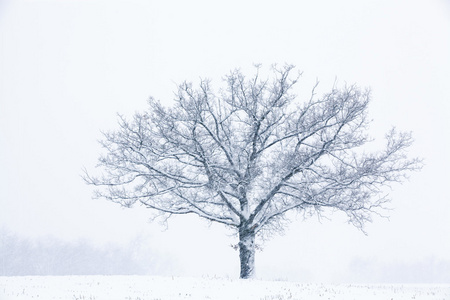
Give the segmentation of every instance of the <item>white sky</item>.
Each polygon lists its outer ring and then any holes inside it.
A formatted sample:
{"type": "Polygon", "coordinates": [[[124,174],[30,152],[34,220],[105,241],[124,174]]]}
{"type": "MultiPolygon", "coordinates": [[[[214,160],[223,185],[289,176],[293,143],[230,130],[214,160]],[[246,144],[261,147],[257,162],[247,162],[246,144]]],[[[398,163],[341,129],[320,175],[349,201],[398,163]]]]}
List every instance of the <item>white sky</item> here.
{"type": "Polygon", "coordinates": [[[257,273],[260,277],[325,282],[390,279],[399,282],[406,278],[400,271],[434,263],[450,267],[450,198],[447,190],[449,179],[450,159],[448,155],[450,131],[450,2],[446,0],[400,1],[389,0],[249,1],[111,1],[65,0],[0,1],[0,226],[27,237],[53,236],[67,240],[83,238],[99,242],[127,242],[139,234],[145,236],[155,249],[177,262],[174,274],[198,276],[204,274],[236,277],[238,273],[238,255],[228,244],[235,242],[220,225],[209,227],[193,218],[175,218],[165,233],[158,224],[148,224],[144,209],[125,210],[103,200],[91,200],[92,189],[80,179],[83,166],[92,169],[101,150],[97,142],[101,137],[100,130],[115,129],[117,112],[128,115],[145,108],[148,96],[170,102],[176,83],[208,76],[219,83],[222,75],[237,67],[250,71],[253,63],[292,63],[305,72],[300,87],[307,93],[317,77],[325,91],[338,77],[339,82],[355,83],[373,88],[371,115],[374,120],[371,133],[379,138],[392,124],[403,130],[413,130],[416,142],[410,154],[425,158],[426,167],[419,173],[413,174],[410,181],[393,189],[390,221],[379,218],[367,226],[368,237],[346,223],[338,213],[321,224],[315,219],[293,222],[284,236],[274,238],[264,245],[264,251],[257,253],[257,273]],[[369,275],[376,269],[380,276],[369,275]]]}

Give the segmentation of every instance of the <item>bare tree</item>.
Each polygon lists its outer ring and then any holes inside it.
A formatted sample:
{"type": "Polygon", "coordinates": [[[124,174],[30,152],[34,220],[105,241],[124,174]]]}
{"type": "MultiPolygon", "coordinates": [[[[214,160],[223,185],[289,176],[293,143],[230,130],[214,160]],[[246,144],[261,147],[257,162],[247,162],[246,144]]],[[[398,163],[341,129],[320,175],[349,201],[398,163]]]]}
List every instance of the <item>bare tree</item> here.
{"type": "Polygon", "coordinates": [[[192,213],[213,222],[221,223],[234,229],[239,238],[240,278],[249,278],[254,274],[255,236],[274,232],[282,228],[289,211],[321,214],[324,207],[345,212],[351,223],[362,230],[365,221],[371,221],[371,215],[380,211],[388,200],[382,191],[383,187],[403,180],[409,171],[420,168],[421,162],[417,159],[408,159],[404,151],[413,143],[410,134],[391,131],[386,135],[387,143],[385,148],[375,153],[367,153],[360,149],[370,140],[366,134],[368,125],[367,112],[371,92],[352,85],[334,89],[321,97],[316,96],[314,87],[310,98],[301,103],[292,92],[299,76],[292,74],[294,67],[289,65],[282,68],[273,68],[270,76],[261,79],[259,67],[252,78],[246,78],[238,69],[225,77],[226,86],[216,95],[207,80],[202,80],[197,88],[189,83],[180,84],[173,107],[166,107],[150,98],[148,111],[135,114],[132,120],[119,117],[119,130],[105,133],[102,143],[107,153],[99,158],[99,166],[103,172],[101,177],[85,176],[86,182],[100,187],[95,195],[128,207],[138,203],[165,215],[192,213]]]}

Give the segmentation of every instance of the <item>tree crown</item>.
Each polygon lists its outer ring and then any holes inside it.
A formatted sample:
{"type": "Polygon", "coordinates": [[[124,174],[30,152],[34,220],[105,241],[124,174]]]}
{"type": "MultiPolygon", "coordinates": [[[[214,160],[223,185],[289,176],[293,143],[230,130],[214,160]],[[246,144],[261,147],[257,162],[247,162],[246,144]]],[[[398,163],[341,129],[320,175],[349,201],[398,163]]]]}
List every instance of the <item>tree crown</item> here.
{"type": "Polygon", "coordinates": [[[382,191],[383,186],[402,181],[409,171],[420,169],[420,160],[407,158],[406,150],[412,143],[411,135],[392,129],[386,136],[386,148],[370,154],[359,150],[369,141],[366,133],[368,126],[367,110],[370,99],[370,91],[353,85],[336,88],[320,97],[316,96],[314,87],[310,98],[303,102],[298,101],[292,90],[299,77],[292,74],[295,67],[289,65],[274,69],[272,78],[260,78],[259,68],[253,78],[246,78],[238,69],[225,77],[226,88],[215,94],[209,80],[202,80],[197,88],[186,82],[179,85],[174,105],[168,108],[151,98],[148,111],[135,114],[131,121],[120,116],[118,130],[105,133],[102,145],[107,152],[98,161],[104,175],[98,177],[84,176],[87,182],[100,187],[96,195],[128,207],[139,203],[165,215],[194,213],[208,220],[221,223],[240,230],[245,229],[256,233],[269,232],[282,228],[281,222],[288,211],[313,212],[320,213],[322,208],[330,208],[346,212],[350,222],[359,228],[388,201],[382,191]]]}

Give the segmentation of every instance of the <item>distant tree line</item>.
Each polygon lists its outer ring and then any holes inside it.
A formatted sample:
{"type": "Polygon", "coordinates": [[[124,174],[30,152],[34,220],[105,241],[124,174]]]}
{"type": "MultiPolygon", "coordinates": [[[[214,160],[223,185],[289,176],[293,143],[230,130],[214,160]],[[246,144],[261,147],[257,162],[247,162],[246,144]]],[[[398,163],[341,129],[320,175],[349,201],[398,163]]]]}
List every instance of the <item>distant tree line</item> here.
{"type": "Polygon", "coordinates": [[[446,283],[450,282],[450,261],[434,256],[429,256],[416,261],[380,261],[372,259],[354,259],[349,266],[351,276],[348,281],[363,283],[363,282],[384,283],[403,283],[426,284],[446,283]]]}
{"type": "Polygon", "coordinates": [[[144,256],[141,249],[136,248],[131,245],[125,248],[116,245],[112,245],[103,247],[96,247],[87,241],[67,242],[59,240],[55,238],[47,238],[36,240],[31,240],[20,237],[6,230],[0,230],[0,276],[52,275],[142,275],[160,273],[164,271],[160,268],[167,268],[167,261],[162,261],[148,252],[144,256]]]}

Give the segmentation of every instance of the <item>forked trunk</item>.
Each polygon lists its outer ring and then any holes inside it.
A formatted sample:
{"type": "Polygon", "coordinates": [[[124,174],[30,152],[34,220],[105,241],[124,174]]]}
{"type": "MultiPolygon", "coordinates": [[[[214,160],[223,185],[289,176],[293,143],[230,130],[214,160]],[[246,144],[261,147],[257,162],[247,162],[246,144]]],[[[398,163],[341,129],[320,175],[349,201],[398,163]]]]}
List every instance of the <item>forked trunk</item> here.
{"type": "Polygon", "coordinates": [[[253,231],[246,229],[241,229],[239,233],[240,269],[240,278],[245,279],[251,278],[254,276],[255,256],[255,244],[254,246],[255,238],[255,234],[253,231]]]}

